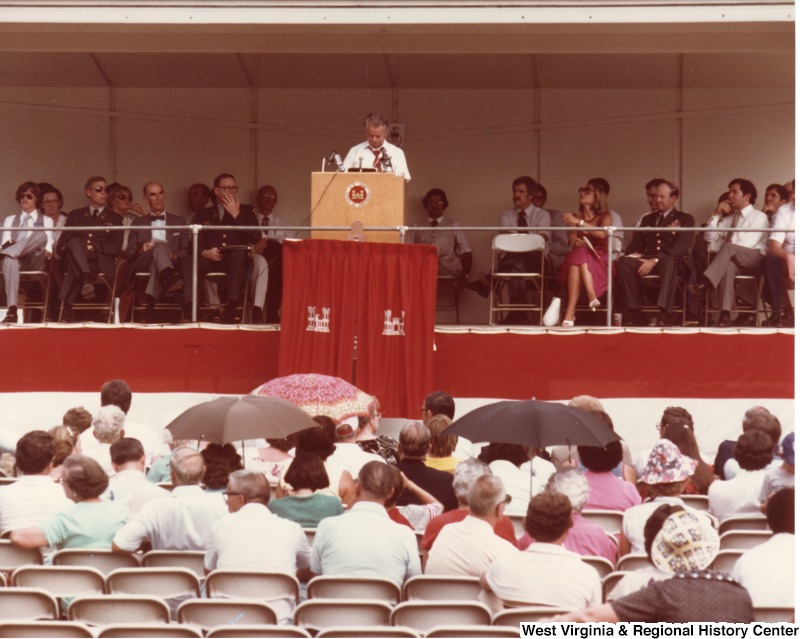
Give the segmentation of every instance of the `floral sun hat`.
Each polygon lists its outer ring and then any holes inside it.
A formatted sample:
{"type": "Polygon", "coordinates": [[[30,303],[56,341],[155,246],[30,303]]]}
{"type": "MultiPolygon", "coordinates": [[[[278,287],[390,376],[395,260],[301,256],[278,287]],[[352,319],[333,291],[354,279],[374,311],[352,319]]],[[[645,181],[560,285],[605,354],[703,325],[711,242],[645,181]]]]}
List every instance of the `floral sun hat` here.
{"type": "Polygon", "coordinates": [[[676,444],[666,439],[660,439],[650,452],[644,472],[640,480],[647,484],[656,484],[677,482],[685,480],[692,476],[696,469],[698,461],[682,454],[676,444]]]}

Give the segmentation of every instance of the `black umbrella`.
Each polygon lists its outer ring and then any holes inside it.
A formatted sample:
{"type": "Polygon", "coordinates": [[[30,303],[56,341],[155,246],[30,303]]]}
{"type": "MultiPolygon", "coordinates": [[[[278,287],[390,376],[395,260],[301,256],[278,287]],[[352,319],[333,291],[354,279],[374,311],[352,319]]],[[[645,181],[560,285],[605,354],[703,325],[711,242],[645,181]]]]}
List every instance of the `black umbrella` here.
{"type": "Polygon", "coordinates": [[[166,428],[170,430],[174,439],[201,439],[220,444],[256,438],[279,439],[299,431],[318,426],[308,414],[294,404],[283,399],[248,395],[241,397],[223,397],[193,406],[174,419],[166,428]]]}
{"type": "Polygon", "coordinates": [[[548,446],[565,444],[604,447],[609,443],[621,439],[607,424],[588,412],[561,404],[534,400],[500,401],[474,409],[455,421],[445,430],[447,434],[457,435],[474,442],[499,442],[525,445],[541,449],[548,446]]]}

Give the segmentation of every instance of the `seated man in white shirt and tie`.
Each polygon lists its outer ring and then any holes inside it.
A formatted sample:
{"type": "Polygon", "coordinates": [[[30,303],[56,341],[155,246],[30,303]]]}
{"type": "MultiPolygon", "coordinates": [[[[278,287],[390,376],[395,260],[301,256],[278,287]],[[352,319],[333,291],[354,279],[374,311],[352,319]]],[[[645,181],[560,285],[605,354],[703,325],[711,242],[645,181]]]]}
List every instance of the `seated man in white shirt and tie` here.
{"type": "MultiPolygon", "coordinates": [[[[728,184],[730,214],[722,216],[716,210],[708,222],[704,240],[711,245],[722,240],[720,248],[692,291],[698,295],[708,288],[713,288],[720,293],[721,310],[716,326],[721,327],[732,326],[730,314],[736,295],[734,288],[735,277],[743,269],[751,272],[759,269],[765,253],[768,231],[744,232],[750,229],[765,229],[769,227],[767,216],[761,211],[754,208],[753,204],[757,198],[756,186],[749,180],[737,177],[728,184]],[[722,233],[717,229],[738,229],[738,232],[722,233]]],[[[735,323],[737,325],[746,325],[755,319],[740,314],[735,323]]]]}
{"type": "Polygon", "coordinates": [[[408,182],[411,178],[403,150],[397,146],[386,141],[386,136],[389,126],[389,122],[383,115],[371,113],[365,117],[363,122],[366,136],[366,141],[355,146],[350,149],[343,162],[345,170],[374,170],[380,172],[389,172],[402,177],[408,182]]]}
{"type": "Polygon", "coordinates": [[[15,198],[21,208],[20,212],[5,218],[0,250],[8,309],[2,323],[18,323],[18,296],[20,271],[40,271],[44,269],[46,261],[52,254],[53,244],[53,233],[42,229],[53,229],[53,220],[38,210],[40,193],[38,185],[30,180],[23,183],[17,188],[15,198]],[[27,227],[20,230],[9,230],[13,227],[27,227]]]}
{"type": "Polygon", "coordinates": [[[278,200],[277,190],[269,184],[258,189],[257,198],[256,217],[262,229],[261,238],[253,247],[253,273],[251,283],[254,293],[254,305],[252,323],[278,323],[282,296],[282,241],[290,236],[288,231],[272,228],[290,225],[273,213],[278,200]]]}

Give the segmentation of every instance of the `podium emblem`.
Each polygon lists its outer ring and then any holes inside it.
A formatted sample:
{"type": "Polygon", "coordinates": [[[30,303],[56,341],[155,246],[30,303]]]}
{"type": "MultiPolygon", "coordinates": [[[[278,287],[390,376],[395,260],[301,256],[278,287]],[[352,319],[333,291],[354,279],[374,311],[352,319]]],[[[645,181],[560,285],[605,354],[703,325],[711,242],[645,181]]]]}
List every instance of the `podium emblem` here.
{"type": "Polygon", "coordinates": [[[356,182],[347,186],[345,193],[345,199],[349,205],[358,208],[363,207],[369,201],[371,193],[367,185],[360,182],[356,182]]]}

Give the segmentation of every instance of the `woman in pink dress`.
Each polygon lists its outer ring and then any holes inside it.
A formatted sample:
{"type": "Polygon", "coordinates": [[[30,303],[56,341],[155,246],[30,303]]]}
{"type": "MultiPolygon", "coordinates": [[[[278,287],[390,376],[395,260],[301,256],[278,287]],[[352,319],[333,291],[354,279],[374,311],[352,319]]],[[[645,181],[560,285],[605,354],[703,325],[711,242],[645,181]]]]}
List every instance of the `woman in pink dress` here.
{"type": "Polygon", "coordinates": [[[567,288],[567,304],[562,326],[569,327],[574,326],[576,308],[582,285],[585,290],[592,312],[601,305],[598,297],[606,293],[608,260],[607,233],[602,230],[592,230],[611,224],[611,218],[607,205],[606,194],[588,185],[579,189],[579,213],[564,213],[565,225],[576,229],[567,233],[571,251],[566,255],[558,277],[559,283],[567,288]]]}

